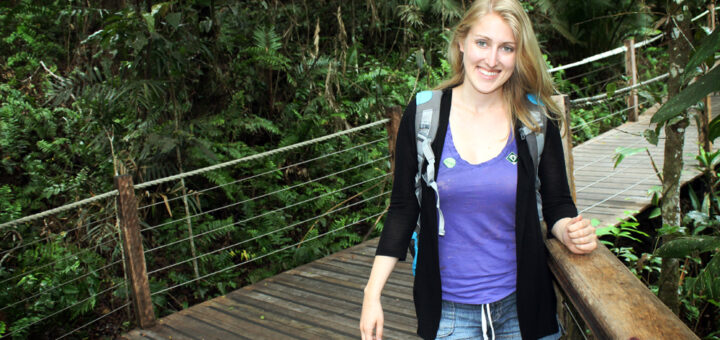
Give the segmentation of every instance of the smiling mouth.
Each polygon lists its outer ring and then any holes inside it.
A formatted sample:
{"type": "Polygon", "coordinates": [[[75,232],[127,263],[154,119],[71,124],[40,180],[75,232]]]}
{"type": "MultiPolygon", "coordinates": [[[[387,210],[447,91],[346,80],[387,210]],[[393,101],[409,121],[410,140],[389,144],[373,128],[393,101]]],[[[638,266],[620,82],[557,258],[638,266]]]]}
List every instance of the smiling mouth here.
{"type": "Polygon", "coordinates": [[[499,74],[501,72],[497,71],[488,71],[484,69],[480,68],[479,70],[481,74],[482,74],[486,76],[495,76],[499,74]]]}

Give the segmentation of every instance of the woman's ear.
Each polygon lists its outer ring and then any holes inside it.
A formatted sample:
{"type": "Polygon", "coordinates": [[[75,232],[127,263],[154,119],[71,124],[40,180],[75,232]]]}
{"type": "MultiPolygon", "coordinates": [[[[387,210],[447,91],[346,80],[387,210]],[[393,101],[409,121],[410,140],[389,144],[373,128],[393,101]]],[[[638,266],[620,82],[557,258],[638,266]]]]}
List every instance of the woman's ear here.
{"type": "Polygon", "coordinates": [[[464,53],[464,47],[462,41],[458,41],[459,51],[462,53],[464,53]]]}

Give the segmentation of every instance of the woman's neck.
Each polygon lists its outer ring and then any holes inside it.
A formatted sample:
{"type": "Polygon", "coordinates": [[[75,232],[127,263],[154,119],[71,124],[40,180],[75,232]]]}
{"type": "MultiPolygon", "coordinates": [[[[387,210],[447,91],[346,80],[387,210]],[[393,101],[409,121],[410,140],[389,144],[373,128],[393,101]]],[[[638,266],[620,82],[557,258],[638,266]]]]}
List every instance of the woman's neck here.
{"type": "Polygon", "coordinates": [[[492,93],[487,94],[476,91],[472,86],[466,82],[459,85],[453,89],[453,97],[455,102],[463,106],[465,109],[474,114],[480,114],[484,112],[505,111],[506,106],[502,91],[501,89],[492,93]]]}

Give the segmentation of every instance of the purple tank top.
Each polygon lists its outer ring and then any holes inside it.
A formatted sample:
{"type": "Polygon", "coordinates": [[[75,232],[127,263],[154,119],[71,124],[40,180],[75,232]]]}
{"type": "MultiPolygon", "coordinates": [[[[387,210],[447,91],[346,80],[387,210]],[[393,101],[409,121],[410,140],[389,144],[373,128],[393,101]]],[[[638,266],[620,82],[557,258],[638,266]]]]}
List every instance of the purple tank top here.
{"type": "Polygon", "coordinates": [[[516,289],[516,267],[515,217],[517,177],[517,146],[514,138],[510,138],[502,151],[494,158],[476,165],[471,164],[461,158],[455,148],[451,130],[448,126],[437,178],[441,208],[445,221],[445,236],[439,236],[439,259],[442,290],[442,299],[467,304],[483,304],[497,301],[511,294],[516,289]]]}

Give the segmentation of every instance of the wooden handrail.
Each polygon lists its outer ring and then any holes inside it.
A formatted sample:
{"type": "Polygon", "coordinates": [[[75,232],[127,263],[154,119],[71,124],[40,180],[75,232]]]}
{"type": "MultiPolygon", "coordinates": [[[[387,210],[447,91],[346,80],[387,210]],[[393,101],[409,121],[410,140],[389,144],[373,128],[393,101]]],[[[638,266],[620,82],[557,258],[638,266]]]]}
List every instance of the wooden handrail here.
{"type": "Polygon", "coordinates": [[[582,255],[573,254],[556,239],[548,239],[546,245],[550,254],[548,261],[551,270],[556,278],[559,285],[597,339],[631,339],[635,340],[654,339],[700,339],[636,277],[626,268],[620,260],[603,245],[599,245],[597,249],[590,254],[582,255]]]}

